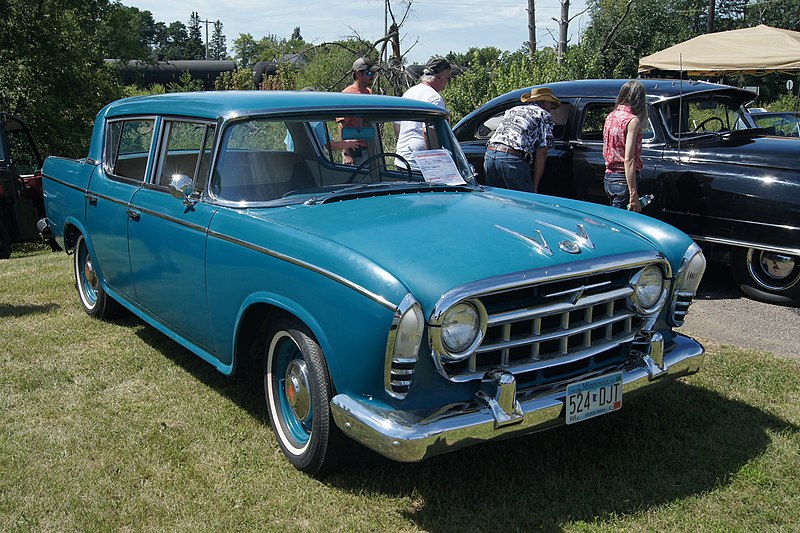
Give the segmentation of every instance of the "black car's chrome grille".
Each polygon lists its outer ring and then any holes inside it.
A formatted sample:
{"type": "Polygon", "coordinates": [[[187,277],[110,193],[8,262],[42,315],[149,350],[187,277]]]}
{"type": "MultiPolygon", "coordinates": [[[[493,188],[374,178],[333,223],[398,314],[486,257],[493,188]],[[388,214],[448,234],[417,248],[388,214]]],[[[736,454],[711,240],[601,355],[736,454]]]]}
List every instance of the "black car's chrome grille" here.
{"type": "Polygon", "coordinates": [[[519,384],[539,385],[590,371],[601,366],[621,361],[627,352],[618,348],[632,341],[639,331],[647,326],[648,318],[637,314],[629,300],[633,290],[628,283],[635,272],[642,268],[641,264],[613,271],[578,276],[552,282],[538,283],[534,280],[528,285],[477,296],[486,309],[488,316],[488,327],[482,342],[467,359],[456,362],[442,361],[442,368],[448,378],[457,381],[476,379],[492,368],[505,368],[518,375],[519,384]],[[531,373],[525,377],[518,374],[531,373]]]}

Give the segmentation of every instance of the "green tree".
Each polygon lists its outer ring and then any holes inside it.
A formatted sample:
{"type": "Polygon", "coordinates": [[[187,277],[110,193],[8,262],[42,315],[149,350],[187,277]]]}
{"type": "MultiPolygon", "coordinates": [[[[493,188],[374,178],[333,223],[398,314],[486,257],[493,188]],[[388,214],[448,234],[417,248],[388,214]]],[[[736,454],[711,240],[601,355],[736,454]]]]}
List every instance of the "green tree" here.
{"type": "Polygon", "coordinates": [[[77,157],[85,155],[92,128],[93,119],[102,106],[120,96],[122,91],[113,68],[104,66],[104,60],[110,53],[109,34],[127,29],[113,26],[125,18],[110,16],[115,7],[106,0],[42,0],[32,3],[28,0],[4,0],[0,25],[0,108],[22,115],[31,125],[36,139],[43,153],[77,157]]]}
{"type": "Polygon", "coordinates": [[[214,27],[211,39],[209,45],[209,59],[220,60],[226,59],[227,55],[226,38],[224,34],[222,33],[223,25],[220,20],[215,20],[214,27]]]}
{"type": "Polygon", "coordinates": [[[201,20],[198,12],[192,12],[188,27],[188,39],[184,51],[184,55],[179,59],[193,59],[197,60],[206,58],[206,50],[203,42],[201,28],[200,29],[201,20]]]}

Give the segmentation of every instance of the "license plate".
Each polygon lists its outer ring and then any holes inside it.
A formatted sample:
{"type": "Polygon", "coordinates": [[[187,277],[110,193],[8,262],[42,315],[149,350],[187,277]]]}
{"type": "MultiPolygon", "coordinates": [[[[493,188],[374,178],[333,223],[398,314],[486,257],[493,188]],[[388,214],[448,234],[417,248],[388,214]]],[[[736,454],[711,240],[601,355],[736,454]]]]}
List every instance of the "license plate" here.
{"type": "Polygon", "coordinates": [[[566,392],[565,410],[567,424],[575,423],[620,409],[622,404],[623,385],[622,372],[618,372],[613,374],[601,376],[576,383],[568,384],[566,392]]]}

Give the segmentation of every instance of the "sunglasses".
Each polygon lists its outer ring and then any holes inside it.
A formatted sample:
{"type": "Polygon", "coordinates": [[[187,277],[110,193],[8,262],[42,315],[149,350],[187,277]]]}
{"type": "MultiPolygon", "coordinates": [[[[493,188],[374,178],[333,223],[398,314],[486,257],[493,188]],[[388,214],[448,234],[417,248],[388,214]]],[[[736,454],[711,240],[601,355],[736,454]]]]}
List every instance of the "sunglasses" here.
{"type": "Polygon", "coordinates": [[[372,77],[376,75],[376,72],[370,70],[365,72],[366,75],[372,77]]]}

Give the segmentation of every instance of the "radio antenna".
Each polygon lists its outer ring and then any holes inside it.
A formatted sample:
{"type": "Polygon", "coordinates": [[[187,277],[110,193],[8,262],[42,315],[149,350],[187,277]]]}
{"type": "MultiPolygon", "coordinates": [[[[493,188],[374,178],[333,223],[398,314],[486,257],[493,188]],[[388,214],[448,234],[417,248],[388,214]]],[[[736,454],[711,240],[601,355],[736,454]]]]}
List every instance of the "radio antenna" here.
{"type": "Polygon", "coordinates": [[[682,163],[681,162],[681,158],[682,122],[683,106],[682,95],[683,75],[684,76],[682,64],[682,52],[679,56],[679,106],[677,134],[678,140],[678,164],[682,163]]]}

